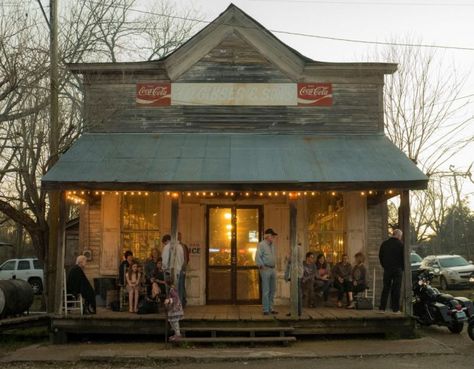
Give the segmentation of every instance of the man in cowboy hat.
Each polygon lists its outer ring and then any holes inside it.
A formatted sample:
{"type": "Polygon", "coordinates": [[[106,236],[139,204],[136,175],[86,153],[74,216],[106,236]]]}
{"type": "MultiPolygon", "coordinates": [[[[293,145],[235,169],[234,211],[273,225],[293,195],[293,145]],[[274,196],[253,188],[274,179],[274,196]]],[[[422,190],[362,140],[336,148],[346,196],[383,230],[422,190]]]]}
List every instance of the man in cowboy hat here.
{"type": "Polygon", "coordinates": [[[264,231],[264,240],[259,243],[257,249],[255,256],[255,261],[259,269],[261,279],[263,312],[264,315],[277,314],[277,312],[273,310],[274,297],[276,288],[276,275],[275,271],[276,261],[275,245],[273,241],[277,235],[271,228],[264,231]]]}

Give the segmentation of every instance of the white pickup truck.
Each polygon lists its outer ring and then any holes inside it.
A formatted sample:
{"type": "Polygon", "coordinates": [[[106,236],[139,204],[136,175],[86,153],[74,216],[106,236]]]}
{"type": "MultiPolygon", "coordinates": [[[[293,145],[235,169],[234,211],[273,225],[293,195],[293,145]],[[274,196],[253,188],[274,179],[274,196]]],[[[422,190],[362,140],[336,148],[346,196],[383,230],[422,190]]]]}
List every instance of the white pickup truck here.
{"type": "Polygon", "coordinates": [[[21,279],[29,282],[33,289],[35,294],[41,293],[43,289],[43,268],[42,264],[38,259],[32,258],[26,258],[22,259],[11,259],[6,261],[0,265],[0,280],[13,279],[21,279]]]}

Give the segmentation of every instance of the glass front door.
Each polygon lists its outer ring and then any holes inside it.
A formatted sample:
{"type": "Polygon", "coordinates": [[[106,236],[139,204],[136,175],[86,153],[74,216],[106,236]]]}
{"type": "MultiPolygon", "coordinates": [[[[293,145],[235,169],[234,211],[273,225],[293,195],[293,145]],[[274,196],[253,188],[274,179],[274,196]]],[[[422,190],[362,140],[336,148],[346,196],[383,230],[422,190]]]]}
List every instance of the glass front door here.
{"type": "Polygon", "coordinates": [[[252,304],[260,302],[259,274],[254,261],[257,245],[260,239],[261,231],[260,227],[261,223],[261,207],[225,207],[209,206],[208,211],[207,274],[207,303],[238,304],[252,304]]]}

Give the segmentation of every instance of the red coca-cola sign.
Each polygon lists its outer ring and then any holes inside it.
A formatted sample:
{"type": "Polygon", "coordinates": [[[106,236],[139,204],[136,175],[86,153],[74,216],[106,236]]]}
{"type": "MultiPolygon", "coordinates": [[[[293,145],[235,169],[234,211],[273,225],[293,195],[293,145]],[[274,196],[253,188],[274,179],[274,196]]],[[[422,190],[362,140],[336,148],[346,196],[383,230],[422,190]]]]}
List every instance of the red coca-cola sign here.
{"type": "Polygon", "coordinates": [[[332,83],[298,83],[297,87],[298,91],[298,106],[332,106],[333,102],[332,95],[332,83]]]}
{"type": "Polygon", "coordinates": [[[136,105],[146,107],[165,106],[171,106],[171,83],[137,83],[136,88],[136,105]]]}

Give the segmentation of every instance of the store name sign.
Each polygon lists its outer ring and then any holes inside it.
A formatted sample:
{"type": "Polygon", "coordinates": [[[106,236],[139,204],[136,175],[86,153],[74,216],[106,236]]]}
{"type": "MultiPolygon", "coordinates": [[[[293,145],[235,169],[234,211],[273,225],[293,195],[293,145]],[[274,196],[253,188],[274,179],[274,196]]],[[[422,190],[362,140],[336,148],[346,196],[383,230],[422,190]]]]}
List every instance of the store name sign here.
{"type": "Polygon", "coordinates": [[[327,83],[210,83],[137,83],[136,88],[136,105],[144,107],[179,105],[204,105],[233,106],[237,105],[248,106],[332,106],[332,85],[327,83]]]}

